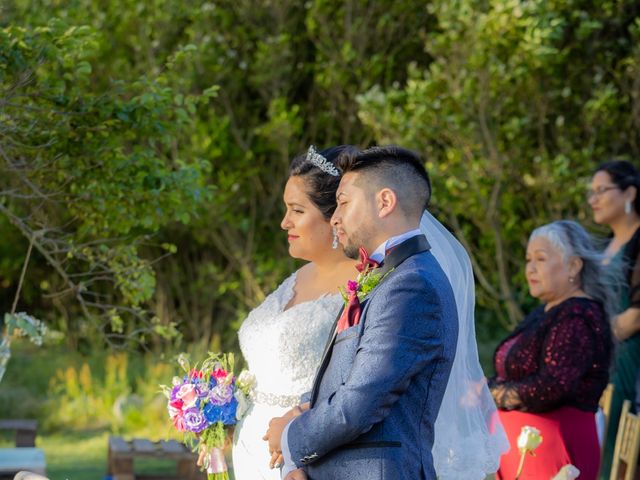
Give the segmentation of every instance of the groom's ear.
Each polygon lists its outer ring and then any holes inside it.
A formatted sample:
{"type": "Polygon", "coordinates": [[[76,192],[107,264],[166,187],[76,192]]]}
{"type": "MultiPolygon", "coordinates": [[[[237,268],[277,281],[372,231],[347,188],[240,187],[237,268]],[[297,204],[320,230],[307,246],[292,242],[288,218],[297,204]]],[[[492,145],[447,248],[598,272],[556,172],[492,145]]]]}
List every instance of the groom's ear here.
{"type": "Polygon", "coordinates": [[[396,209],[398,205],[398,201],[396,193],[392,189],[388,188],[384,188],[377,192],[376,198],[376,202],[378,213],[379,218],[385,218],[390,214],[396,209]]]}

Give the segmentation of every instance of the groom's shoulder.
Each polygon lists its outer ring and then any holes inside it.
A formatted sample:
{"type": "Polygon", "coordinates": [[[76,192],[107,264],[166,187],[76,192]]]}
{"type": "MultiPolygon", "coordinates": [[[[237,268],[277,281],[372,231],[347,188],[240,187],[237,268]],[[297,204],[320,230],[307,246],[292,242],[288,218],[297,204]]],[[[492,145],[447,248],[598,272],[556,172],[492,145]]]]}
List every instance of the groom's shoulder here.
{"type": "Polygon", "coordinates": [[[402,264],[397,267],[399,271],[409,275],[413,274],[424,278],[429,281],[440,281],[441,279],[446,277],[438,262],[430,250],[427,250],[413,255],[407,259],[402,264]]]}
{"type": "Polygon", "coordinates": [[[389,277],[388,284],[393,284],[399,282],[430,290],[449,286],[446,276],[435,258],[430,251],[424,251],[411,256],[395,268],[389,277]]]}

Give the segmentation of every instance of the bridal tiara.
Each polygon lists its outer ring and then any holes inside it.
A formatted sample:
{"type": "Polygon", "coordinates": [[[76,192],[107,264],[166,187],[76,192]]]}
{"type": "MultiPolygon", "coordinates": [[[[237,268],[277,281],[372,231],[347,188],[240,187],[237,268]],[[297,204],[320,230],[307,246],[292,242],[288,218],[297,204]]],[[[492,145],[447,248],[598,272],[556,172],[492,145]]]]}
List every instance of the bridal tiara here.
{"type": "Polygon", "coordinates": [[[313,145],[311,145],[308,150],[306,156],[306,160],[322,170],[324,172],[328,174],[337,177],[341,175],[338,169],[322,155],[318,153],[313,145]]]}

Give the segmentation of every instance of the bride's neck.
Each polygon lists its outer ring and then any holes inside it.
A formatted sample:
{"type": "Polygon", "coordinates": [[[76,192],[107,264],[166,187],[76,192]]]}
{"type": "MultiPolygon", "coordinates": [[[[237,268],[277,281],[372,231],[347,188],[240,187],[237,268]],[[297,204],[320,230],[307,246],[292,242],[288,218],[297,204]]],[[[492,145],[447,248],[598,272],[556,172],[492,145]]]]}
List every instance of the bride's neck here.
{"type": "Polygon", "coordinates": [[[335,276],[336,270],[346,265],[354,262],[354,261],[345,256],[341,248],[332,250],[325,255],[311,260],[315,267],[316,273],[319,276],[335,276]]]}

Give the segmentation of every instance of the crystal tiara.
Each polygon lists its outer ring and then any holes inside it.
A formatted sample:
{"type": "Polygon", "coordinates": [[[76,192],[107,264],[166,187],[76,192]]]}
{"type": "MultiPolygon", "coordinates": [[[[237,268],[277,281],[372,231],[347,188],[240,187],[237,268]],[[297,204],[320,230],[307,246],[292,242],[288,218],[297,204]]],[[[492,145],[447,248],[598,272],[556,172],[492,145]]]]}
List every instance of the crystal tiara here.
{"type": "Polygon", "coordinates": [[[323,156],[316,151],[314,146],[311,144],[306,155],[306,160],[322,170],[324,172],[330,175],[335,176],[340,176],[339,170],[330,162],[323,156]]]}

